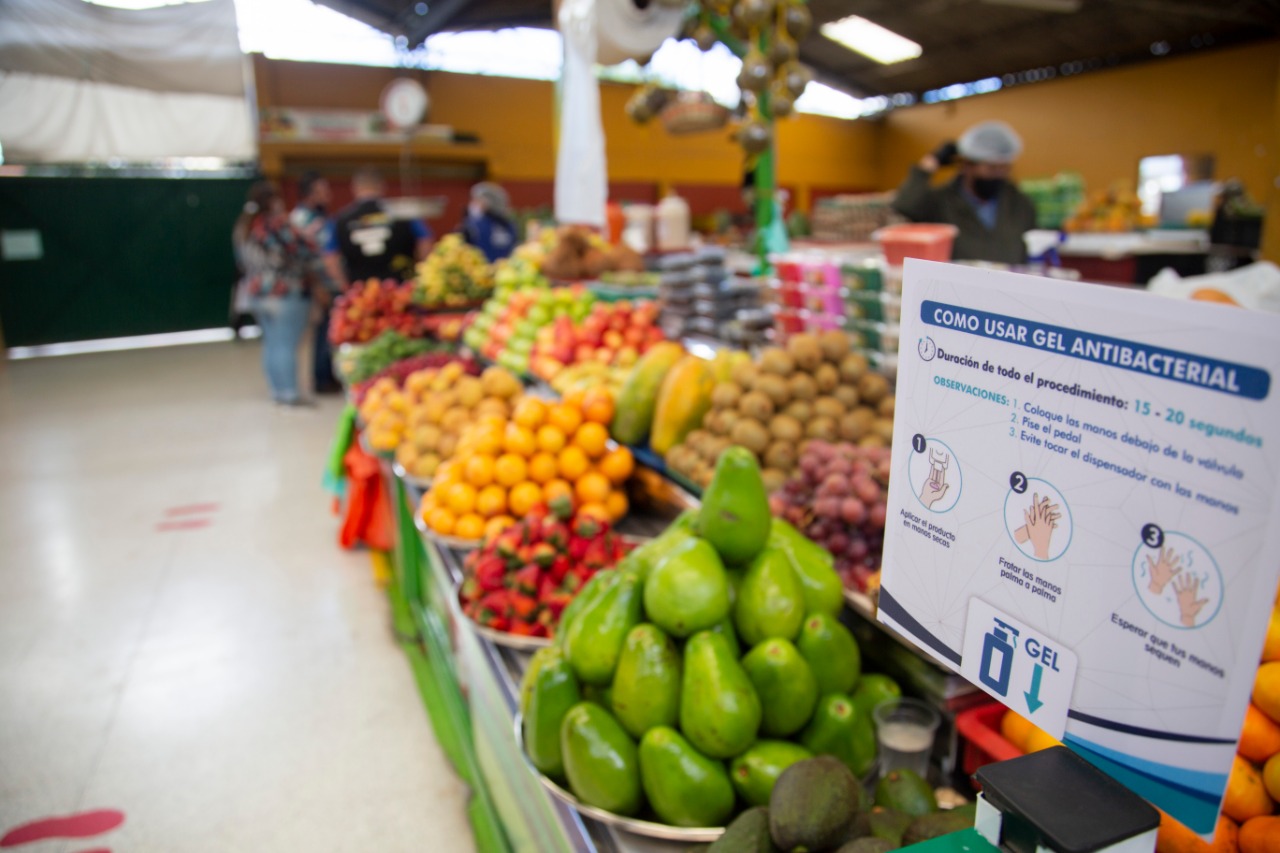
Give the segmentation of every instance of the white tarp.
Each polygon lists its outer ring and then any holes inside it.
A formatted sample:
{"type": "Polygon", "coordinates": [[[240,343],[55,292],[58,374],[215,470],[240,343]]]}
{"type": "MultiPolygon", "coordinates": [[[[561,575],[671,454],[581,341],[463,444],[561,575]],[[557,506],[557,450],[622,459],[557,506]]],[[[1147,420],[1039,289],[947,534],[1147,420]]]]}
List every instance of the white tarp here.
{"type": "Polygon", "coordinates": [[[0,139],[7,160],[23,162],[147,161],[167,157],[216,157],[235,160],[252,159],[256,153],[256,127],[245,93],[245,60],[240,51],[233,0],[213,0],[138,10],[110,8],[75,0],[0,0],[0,139]]]}
{"type": "Polygon", "coordinates": [[[560,5],[558,22],[563,38],[564,51],[555,191],[555,217],[558,222],[603,227],[608,190],[604,132],[602,124],[599,87],[594,72],[597,48],[595,0],[565,0],[560,5]]]}

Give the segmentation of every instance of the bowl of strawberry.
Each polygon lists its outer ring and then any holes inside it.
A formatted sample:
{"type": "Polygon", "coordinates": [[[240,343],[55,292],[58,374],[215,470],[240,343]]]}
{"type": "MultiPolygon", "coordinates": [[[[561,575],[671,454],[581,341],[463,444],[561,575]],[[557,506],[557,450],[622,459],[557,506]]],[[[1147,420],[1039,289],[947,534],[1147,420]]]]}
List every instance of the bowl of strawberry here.
{"type": "Polygon", "coordinates": [[[468,553],[463,565],[463,576],[457,591],[463,613],[471,620],[479,634],[502,646],[528,650],[550,645],[563,610],[597,571],[613,567],[635,546],[595,514],[558,513],[539,505],[520,521],[485,541],[481,548],[468,553]]]}

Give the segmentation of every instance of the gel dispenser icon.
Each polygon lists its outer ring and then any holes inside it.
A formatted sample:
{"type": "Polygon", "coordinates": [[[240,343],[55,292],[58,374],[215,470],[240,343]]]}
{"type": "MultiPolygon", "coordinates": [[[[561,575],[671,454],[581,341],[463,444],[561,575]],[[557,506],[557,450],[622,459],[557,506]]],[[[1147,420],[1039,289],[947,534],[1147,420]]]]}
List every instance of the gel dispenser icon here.
{"type": "Polygon", "coordinates": [[[1001,696],[1007,696],[1015,649],[1019,630],[996,618],[996,627],[992,628],[984,637],[981,664],[979,676],[983,683],[1001,696]]]}

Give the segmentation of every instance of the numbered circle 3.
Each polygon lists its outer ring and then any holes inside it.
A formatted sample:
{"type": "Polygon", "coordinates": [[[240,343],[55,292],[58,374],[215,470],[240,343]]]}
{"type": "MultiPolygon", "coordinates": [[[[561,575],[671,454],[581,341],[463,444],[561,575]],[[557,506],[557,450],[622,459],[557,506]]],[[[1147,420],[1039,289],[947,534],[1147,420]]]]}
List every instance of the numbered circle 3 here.
{"type": "Polygon", "coordinates": [[[1050,562],[1059,558],[1067,551],[1073,536],[1072,516],[1067,501],[1058,489],[1043,479],[1025,477],[1016,471],[1005,500],[1004,515],[1007,530],[1011,539],[1022,554],[1031,559],[1041,562],[1050,562]]]}
{"type": "Polygon", "coordinates": [[[908,480],[917,499],[925,508],[934,513],[945,513],[954,507],[959,499],[963,484],[963,476],[959,461],[949,446],[938,439],[916,434],[912,441],[912,452],[908,456],[908,480]]]}
{"type": "Polygon", "coordinates": [[[1188,630],[1204,627],[1215,618],[1221,607],[1224,591],[1222,574],[1212,554],[1196,540],[1182,533],[1165,531],[1161,546],[1153,547],[1144,542],[1140,544],[1133,558],[1132,574],[1135,590],[1146,609],[1161,622],[1171,627],[1188,630]]]}

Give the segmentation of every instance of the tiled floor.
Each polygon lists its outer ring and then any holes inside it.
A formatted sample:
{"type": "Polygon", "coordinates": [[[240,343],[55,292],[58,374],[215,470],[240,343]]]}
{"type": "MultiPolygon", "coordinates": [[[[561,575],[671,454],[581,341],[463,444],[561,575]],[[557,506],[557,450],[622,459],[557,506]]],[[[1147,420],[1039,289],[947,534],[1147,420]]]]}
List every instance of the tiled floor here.
{"type": "Polygon", "coordinates": [[[29,820],[105,807],[126,813],[123,826],[99,838],[26,844],[17,851],[388,851],[472,849],[464,812],[467,790],[449,770],[430,729],[407,662],[392,638],[386,600],[372,582],[367,554],[341,552],[320,475],[337,419],[338,403],[329,398],[316,410],[284,410],[267,402],[255,343],[228,343],[16,362],[0,368],[0,833],[29,820]]]}

